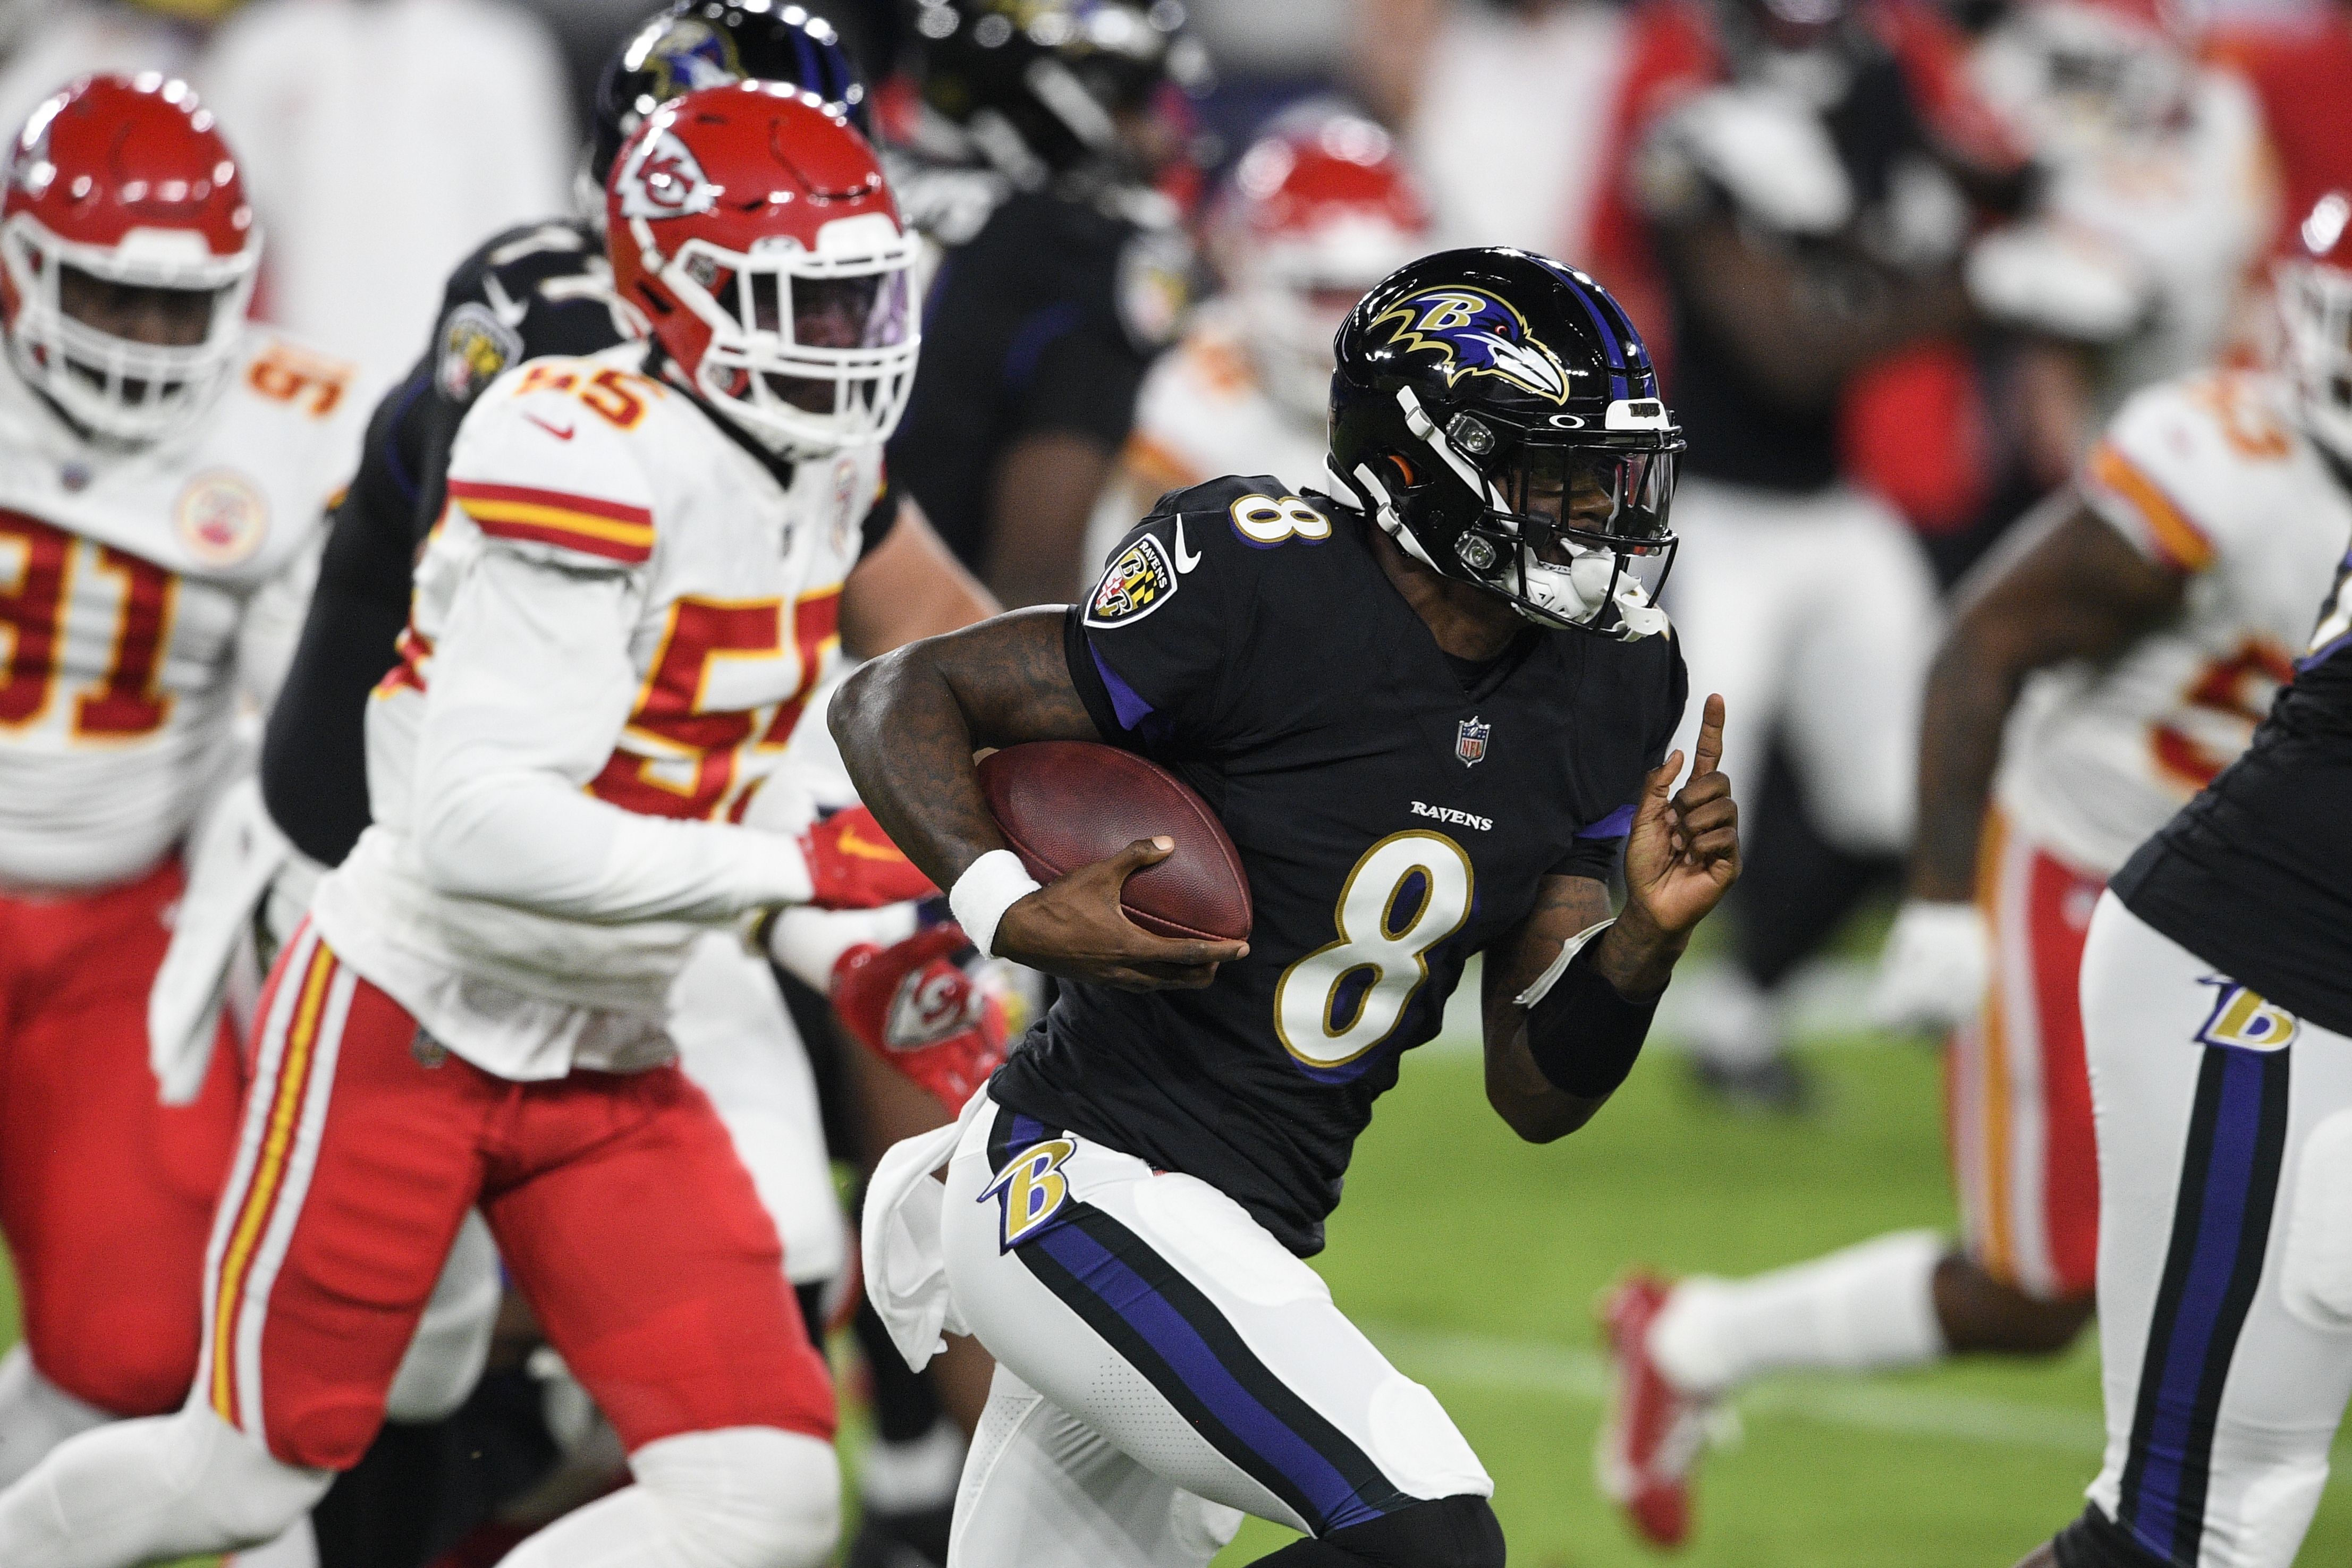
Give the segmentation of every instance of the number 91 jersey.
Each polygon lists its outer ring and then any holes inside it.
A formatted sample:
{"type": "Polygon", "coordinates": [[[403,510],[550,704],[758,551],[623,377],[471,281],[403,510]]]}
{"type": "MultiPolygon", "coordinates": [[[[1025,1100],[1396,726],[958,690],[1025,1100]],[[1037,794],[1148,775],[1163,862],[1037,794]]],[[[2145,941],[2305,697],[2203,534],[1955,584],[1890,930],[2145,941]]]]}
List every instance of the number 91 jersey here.
{"type": "Polygon", "coordinates": [[[352,467],[368,405],[350,389],[351,368],[257,330],[215,399],[190,428],[150,446],[110,450],[81,442],[13,371],[0,370],[0,883],[82,888],[130,880],[152,866],[183,837],[228,762],[240,695],[266,706],[293,652],[324,508],[352,467]]]}
{"type": "Polygon", "coordinates": [[[1070,672],[1104,738],[1171,767],[1206,798],[1239,850],[1255,908],[1250,954],[1203,990],[1139,994],[1072,984],[991,1087],[998,1103],[1220,1187],[1296,1252],[1312,1254],[1373,1100],[1395,1082],[1400,1053],[1433,1037],[1466,959],[1523,922],[1546,875],[1608,876],[1646,769],[1661,758],[1682,712],[1685,677],[1671,635],[1624,643],[1569,631],[1525,630],[1503,657],[1481,667],[1449,658],[1380,566],[1360,515],[1259,476],[1221,479],[1169,496],[1115,550],[1096,590],[1066,622],[1070,672]]]}

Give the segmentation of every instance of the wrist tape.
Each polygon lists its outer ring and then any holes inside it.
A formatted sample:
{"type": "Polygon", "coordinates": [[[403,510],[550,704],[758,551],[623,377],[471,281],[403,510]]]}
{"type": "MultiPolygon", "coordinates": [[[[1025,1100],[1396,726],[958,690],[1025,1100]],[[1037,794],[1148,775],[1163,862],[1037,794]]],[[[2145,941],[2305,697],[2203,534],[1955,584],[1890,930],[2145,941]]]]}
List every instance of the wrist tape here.
{"type": "Polygon", "coordinates": [[[948,895],[950,909],[971,942],[984,956],[996,956],[992,940],[1002,917],[1010,906],[1043,885],[1029,875],[1017,855],[1008,849],[986,852],[973,862],[957,880],[948,895]]]}
{"type": "Polygon", "coordinates": [[[1598,940],[1585,940],[1527,1014],[1526,1030],[1529,1052],[1543,1078],[1564,1092],[1584,1099],[1603,1099],[1624,1082],[1640,1053],[1657,1005],[1657,997],[1638,1002],[1626,999],[1597,968],[1598,940]]]}

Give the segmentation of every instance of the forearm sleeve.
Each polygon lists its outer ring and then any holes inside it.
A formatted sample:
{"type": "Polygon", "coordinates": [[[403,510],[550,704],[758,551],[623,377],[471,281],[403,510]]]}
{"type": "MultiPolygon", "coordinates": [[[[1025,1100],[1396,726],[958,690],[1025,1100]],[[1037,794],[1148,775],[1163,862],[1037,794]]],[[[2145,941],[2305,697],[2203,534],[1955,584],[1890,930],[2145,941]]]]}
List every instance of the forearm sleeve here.
{"type": "Polygon", "coordinates": [[[470,565],[436,650],[412,782],[416,845],[425,874],[441,890],[576,919],[615,924],[658,917],[720,921],[756,906],[806,901],[812,888],[801,851],[791,837],[733,825],[644,817],[597,800],[583,790],[611,755],[638,684],[626,652],[637,591],[628,574],[572,571],[492,549],[470,565]]]}

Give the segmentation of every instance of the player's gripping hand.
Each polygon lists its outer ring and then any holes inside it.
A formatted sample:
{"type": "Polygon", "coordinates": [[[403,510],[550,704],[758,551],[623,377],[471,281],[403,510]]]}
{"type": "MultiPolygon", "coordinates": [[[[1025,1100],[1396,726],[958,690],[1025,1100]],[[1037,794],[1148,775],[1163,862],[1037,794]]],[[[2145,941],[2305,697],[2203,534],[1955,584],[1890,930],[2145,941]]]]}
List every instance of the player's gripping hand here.
{"type": "Polygon", "coordinates": [[[950,922],[889,946],[864,943],[847,948],[835,965],[828,998],[844,1025],[857,1041],[935,1097],[954,1116],[1006,1057],[1009,1029],[1006,998],[982,973],[985,962],[960,926],[950,922]]]}
{"type": "Polygon", "coordinates": [[[833,909],[867,909],[936,895],[937,890],[927,876],[896,846],[865,806],[854,806],[838,811],[808,828],[799,839],[814,889],[809,902],[818,907],[833,909]]]}
{"type": "Polygon", "coordinates": [[[1869,1009],[1872,1020],[1883,1028],[1937,1033],[1976,1016],[1990,977],[1990,936],[1982,912],[1972,903],[1912,899],[1902,905],[1883,949],[1869,1009]]]}
{"type": "Polygon", "coordinates": [[[1078,868],[1010,905],[998,925],[992,946],[995,955],[1066,978],[1135,991],[1204,988],[1213,981],[1219,964],[1245,956],[1249,949],[1244,941],[1164,938],[1144,930],[1129,920],[1120,906],[1120,894],[1129,876],[1173,852],[1172,839],[1137,840],[1116,856],[1078,868]]]}
{"type": "Polygon", "coordinates": [[[1645,922],[1661,938],[1684,938],[1723,897],[1741,871],[1737,811],[1727,776],[1718,770],[1725,706],[1720,695],[1707,696],[1689,778],[1677,791],[1674,787],[1684,759],[1678,749],[1648,775],[1626,845],[1624,861],[1628,896],[1626,915],[1645,922]]]}

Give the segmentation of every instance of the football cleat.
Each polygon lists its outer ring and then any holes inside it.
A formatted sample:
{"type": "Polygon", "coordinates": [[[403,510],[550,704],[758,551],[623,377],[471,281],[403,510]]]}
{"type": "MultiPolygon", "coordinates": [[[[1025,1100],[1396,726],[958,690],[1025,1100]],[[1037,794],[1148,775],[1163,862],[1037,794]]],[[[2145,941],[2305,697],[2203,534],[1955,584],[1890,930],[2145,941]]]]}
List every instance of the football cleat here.
{"type": "Polygon", "coordinates": [[[1650,1331],[1672,1293],[1672,1285],[1652,1274],[1637,1273],[1625,1278],[1602,1298],[1600,1315],[1614,1362],[1614,1387],[1595,1457],[1601,1492],[1621,1506],[1636,1534],[1654,1546],[1677,1549],[1686,1542],[1690,1522],[1690,1478],[1708,1441],[1709,1403],[1678,1392],[1657,1365],[1647,1345],[1650,1331]]]}

